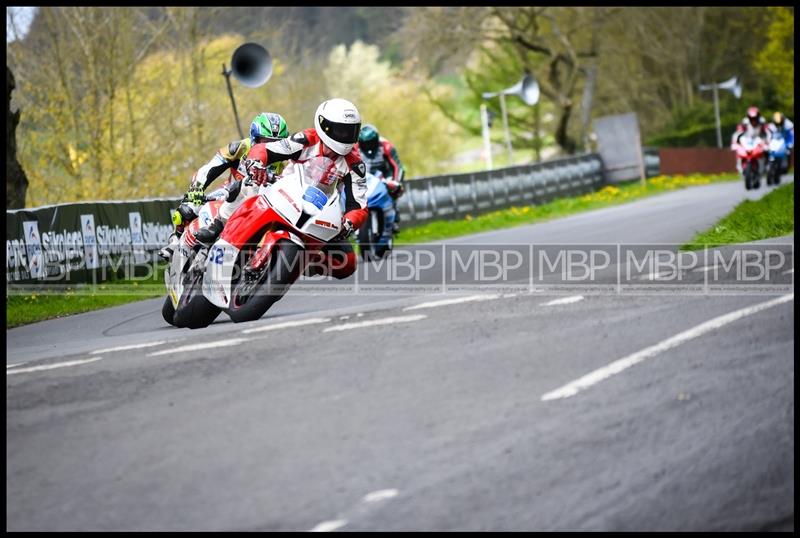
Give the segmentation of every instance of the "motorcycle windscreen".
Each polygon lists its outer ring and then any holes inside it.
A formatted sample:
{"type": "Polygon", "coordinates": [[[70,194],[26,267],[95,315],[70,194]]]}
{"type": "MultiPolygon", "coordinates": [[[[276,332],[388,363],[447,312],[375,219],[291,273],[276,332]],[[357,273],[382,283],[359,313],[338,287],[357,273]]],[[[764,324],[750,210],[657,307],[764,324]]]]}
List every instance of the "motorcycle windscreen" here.
{"type": "Polygon", "coordinates": [[[336,161],[324,156],[316,156],[302,163],[302,167],[303,171],[302,175],[304,184],[308,187],[313,187],[323,193],[326,197],[330,198],[336,192],[338,184],[343,177],[343,173],[338,167],[336,161]]]}

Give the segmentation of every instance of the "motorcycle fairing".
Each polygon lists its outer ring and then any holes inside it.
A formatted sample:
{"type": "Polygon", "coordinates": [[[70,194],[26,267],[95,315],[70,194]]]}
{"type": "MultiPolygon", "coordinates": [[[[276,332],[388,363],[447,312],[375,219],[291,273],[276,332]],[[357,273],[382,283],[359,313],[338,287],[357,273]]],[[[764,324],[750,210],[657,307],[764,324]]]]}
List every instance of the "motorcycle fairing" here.
{"type": "Polygon", "coordinates": [[[231,294],[231,282],[237,257],[240,249],[224,239],[220,238],[210,247],[206,261],[205,270],[202,285],[202,293],[213,304],[221,308],[227,308],[231,294]]]}
{"type": "Polygon", "coordinates": [[[271,207],[301,233],[318,241],[327,242],[333,239],[341,230],[341,224],[343,212],[339,196],[329,196],[320,210],[309,199],[309,187],[302,181],[301,174],[297,174],[283,177],[268,187],[265,197],[271,207]]]}
{"type": "Polygon", "coordinates": [[[164,273],[165,284],[169,296],[175,308],[177,308],[179,298],[183,293],[184,284],[180,276],[183,272],[186,264],[190,259],[192,248],[195,244],[194,233],[202,226],[206,226],[205,222],[213,222],[224,200],[213,200],[203,205],[198,214],[198,218],[194,219],[187,225],[164,273]]]}

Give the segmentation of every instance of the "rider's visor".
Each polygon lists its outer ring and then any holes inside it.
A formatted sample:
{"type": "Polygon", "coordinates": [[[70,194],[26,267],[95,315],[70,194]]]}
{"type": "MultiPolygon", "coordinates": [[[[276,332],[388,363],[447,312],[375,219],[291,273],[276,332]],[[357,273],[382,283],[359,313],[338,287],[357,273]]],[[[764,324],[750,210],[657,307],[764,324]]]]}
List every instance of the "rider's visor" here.
{"type": "Polygon", "coordinates": [[[359,149],[365,153],[370,157],[373,157],[378,148],[378,141],[377,136],[376,138],[368,140],[359,141],[359,149]]]}
{"type": "Polygon", "coordinates": [[[320,126],[323,132],[335,141],[340,143],[349,144],[353,144],[357,142],[361,126],[360,122],[358,123],[342,123],[330,121],[320,115],[319,120],[320,126]]]}

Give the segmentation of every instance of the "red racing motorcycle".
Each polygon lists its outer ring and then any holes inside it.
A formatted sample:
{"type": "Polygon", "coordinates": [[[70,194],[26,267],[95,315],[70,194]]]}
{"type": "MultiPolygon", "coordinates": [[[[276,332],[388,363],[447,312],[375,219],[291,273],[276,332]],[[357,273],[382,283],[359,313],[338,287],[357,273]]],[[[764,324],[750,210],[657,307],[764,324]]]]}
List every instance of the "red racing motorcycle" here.
{"type": "Polygon", "coordinates": [[[742,135],[734,146],[737,156],[740,160],[742,168],[742,174],[746,189],[758,189],[760,185],[760,180],[762,173],[763,162],[765,158],[767,149],[766,143],[760,136],[750,136],[742,135]]]}
{"type": "Polygon", "coordinates": [[[174,306],[173,325],[180,327],[197,328],[208,326],[224,310],[234,322],[257,320],[276,302],[280,299],[303,272],[308,261],[307,252],[315,252],[338,236],[342,230],[343,207],[338,191],[339,179],[334,160],[321,156],[287,167],[283,175],[259,194],[246,199],[228,220],[218,240],[208,249],[192,245],[193,237],[191,233],[183,233],[192,238],[180,243],[180,248],[185,259],[181,273],[172,277],[181,281],[180,287],[173,282],[172,298],[174,306]]]}

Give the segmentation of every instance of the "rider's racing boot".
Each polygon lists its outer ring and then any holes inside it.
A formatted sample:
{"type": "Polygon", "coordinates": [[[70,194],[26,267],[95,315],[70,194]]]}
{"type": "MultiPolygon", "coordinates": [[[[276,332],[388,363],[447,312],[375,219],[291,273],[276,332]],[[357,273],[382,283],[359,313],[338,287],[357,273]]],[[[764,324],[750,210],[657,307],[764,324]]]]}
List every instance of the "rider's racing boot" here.
{"type": "Polygon", "coordinates": [[[194,235],[198,243],[206,247],[210,247],[218,238],[225,224],[217,217],[211,224],[206,227],[201,228],[196,231],[194,235]]]}
{"type": "Polygon", "coordinates": [[[170,260],[179,241],[179,237],[177,233],[174,232],[170,235],[168,244],[160,249],[158,253],[159,256],[166,261],[170,261],[170,260]]]}

